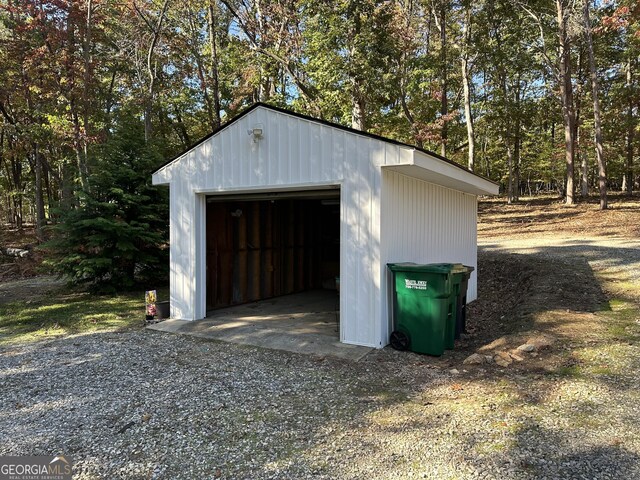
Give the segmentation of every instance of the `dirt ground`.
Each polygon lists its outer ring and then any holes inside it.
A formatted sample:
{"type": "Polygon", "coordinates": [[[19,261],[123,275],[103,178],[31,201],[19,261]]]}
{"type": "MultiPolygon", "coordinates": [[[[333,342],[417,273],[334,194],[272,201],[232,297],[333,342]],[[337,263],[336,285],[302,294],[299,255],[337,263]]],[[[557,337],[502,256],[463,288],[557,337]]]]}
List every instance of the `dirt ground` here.
{"type": "Polygon", "coordinates": [[[42,273],[39,267],[42,260],[42,254],[33,248],[39,243],[35,234],[35,228],[31,225],[26,225],[23,229],[19,230],[5,224],[0,224],[0,282],[10,280],[14,280],[23,279],[36,276],[42,273]],[[7,248],[25,249],[29,251],[28,257],[20,258],[6,255],[2,255],[2,250],[7,248]]]}
{"type": "Polygon", "coordinates": [[[604,211],[599,210],[599,204],[596,198],[570,206],[565,205],[563,200],[550,196],[523,198],[520,202],[510,205],[501,198],[487,199],[479,201],[479,215],[478,234],[480,238],[523,238],[543,235],[590,236],[598,236],[632,238],[640,238],[640,196],[630,198],[619,194],[610,194],[609,199],[609,208],[604,211]]]}

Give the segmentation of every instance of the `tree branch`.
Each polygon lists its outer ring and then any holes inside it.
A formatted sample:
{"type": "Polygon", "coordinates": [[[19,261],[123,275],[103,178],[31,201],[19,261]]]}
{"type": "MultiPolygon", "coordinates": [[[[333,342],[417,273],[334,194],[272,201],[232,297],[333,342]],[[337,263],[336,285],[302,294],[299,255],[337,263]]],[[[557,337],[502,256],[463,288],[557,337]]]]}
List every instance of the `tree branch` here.
{"type": "Polygon", "coordinates": [[[287,74],[292,80],[296,86],[307,99],[310,102],[317,107],[316,100],[319,94],[317,90],[312,86],[307,84],[296,74],[290,61],[274,53],[259,45],[255,33],[248,28],[247,22],[243,19],[238,10],[234,8],[229,0],[220,0],[235,18],[236,18],[241,29],[249,41],[251,49],[261,54],[266,56],[279,63],[285,70],[287,74]]]}
{"type": "Polygon", "coordinates": [[[544,36],[544,31],[542,21],[538,15],[526,6],[520,1],[518,1],[515,3],[526,12],[535,22],[539,30],[540,39],[541,43],[541,53],[547,64],[558,80],[559,80],[559,73],[554,63],[550,58],[547,53],[546,42],[544,36]]]}
{"type": "Polygon", "coordinates": [[[13,118],[11,116],[6,109],[3,102],[0,102],[0,112],[11,125],[15,126],[17,125],[17,121],[13,118]]]}

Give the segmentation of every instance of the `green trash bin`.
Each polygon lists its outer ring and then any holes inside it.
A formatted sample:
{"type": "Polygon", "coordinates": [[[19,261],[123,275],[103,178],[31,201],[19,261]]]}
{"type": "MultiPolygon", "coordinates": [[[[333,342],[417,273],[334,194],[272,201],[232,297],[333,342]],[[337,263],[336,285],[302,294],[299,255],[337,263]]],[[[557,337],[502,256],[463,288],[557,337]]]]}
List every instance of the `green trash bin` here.
{"type": "Polygon", "coordinates": [[[447,329],[454,327],[451,323],[453,314],[452,299],[453,290],[452,277],[453,264],[442,264],[420,265],[412,263],[387,264],[394,277],[394,310],[395,326],[390,338],[390,342],[393,348],[438,356],[442,354],[447,345],[446,338],[447,329]]]}
{"type": "Polygon", "coordinates": [[[451,297],[453,312],[451,322],[447,323],[447,328],[445,334],[445,347],[451,350],[454,346],[454,339],[459,339],[461,334],[466,332],[466,309],[468,282],[475,267],[468,266],[458,263],[454,264],[436,264],[434,265],[452,266],[452,297],[451,297]]]}
{"type": "Polygon", "coordinates": [[[445,349],[454,349],[454,340],[460,338],[460,334],[464,329],[463,323],[464,321],[466,302],[466,295],[468,280],[474,267],[467,267],[459,263],[454,264],[432,264],[445,267],[451,267],[452,283],[452,289],[450,299],[450,303],[451,315],[446,325],[445,334],[445,349]]]}
{"type": "Polygon", "coordinates": [[[471,266],[467,266],[459,263],[457,264],[452,264],[453,268],[452,272],[453,276],[452,281],[454,300],[455,300],[454,327],[453,337],[456,339],[460,339],[460,334],[466,332],[466,308],[467,298],[468,282],[472,273],[475,269],[471,266]]]}

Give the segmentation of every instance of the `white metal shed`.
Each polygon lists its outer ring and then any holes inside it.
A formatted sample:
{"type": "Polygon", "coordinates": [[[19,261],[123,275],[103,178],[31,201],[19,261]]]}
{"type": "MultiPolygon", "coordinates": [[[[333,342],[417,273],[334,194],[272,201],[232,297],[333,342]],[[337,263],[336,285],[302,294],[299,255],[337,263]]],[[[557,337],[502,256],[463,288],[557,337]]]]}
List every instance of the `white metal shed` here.
{"type": "MultiPolygon", "coordinates": [[[[274,225],[293,225],[302,219],[312,217],[301,229],[310,234],[285,232],[280,236],[318,237],[311,229],[320,222],[323,205],[335,205],[339,256],[340,296],[340,340],[345,343],[381,348],[387,344],[390,332],[389,281],[385,265],[390,262],[458,262],[477,267],[477,195],[497,195],[499,186],[436,154],[402,143],[264,104],[255,104],[222,126],[189,150],[158,169],[153,175],[153,184],[170,186],[170,297],[172,318],[189,320],[205,318],[208,304],[207,283],[215,282],[233,299],[239,294],[224,282],[238,276],[238,267],[262,269],[271,283],[274,267],[268,263],[278,256],[263,234],[252,234],[240,234],[247,256],[227,261],[228,275],[214,278],[207,272],[207,229],[237,228],[223,225],[227,220],[207,211],[219,201],[231,210],[231,216],[242,217],[242,210],[232,202],[253,200],[255,213],[250,222],[271,232],[274,225]],[[282,199],[314,199],[317,210],[305,215],[305,204],[290,204],[277,224],[269,205],[282,199]],[[261,248],[272,250],[270,255],[255,253],[261,248]],[[261,238],[265,247],[255,247],[261,238]]],[[[299,265],[301,282],[312,274],[304,271],[307,258],[315,258],[311,251],[327,249],[321,245],[313,248],[284,247],[281,261],[299,265]]],[[[263,279],[254,282],[254,299],[289,291],[275,289],[263,279]]],[[[469,281],[468,300],[473,301],[478,294],[475,271],[469,281]]]]}

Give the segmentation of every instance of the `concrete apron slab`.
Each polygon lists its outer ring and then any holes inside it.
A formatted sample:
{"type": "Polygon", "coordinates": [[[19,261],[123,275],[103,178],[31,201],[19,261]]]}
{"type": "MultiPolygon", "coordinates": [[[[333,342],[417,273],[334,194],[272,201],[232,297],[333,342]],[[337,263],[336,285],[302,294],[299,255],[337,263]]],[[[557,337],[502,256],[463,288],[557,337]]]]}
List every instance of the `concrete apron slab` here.
{"type": "Polygon", "coordinates": [[[336,292],[326,291],[310,291],[213,311],[210,316],[202,320],[190,321],[171,319],[146,327],[151,330],[188,335],[240,344],[313,355],[335,357],[355,361],[359,360],[372,350],[372,348],[339,343],[337,301],[336,292]]]}

